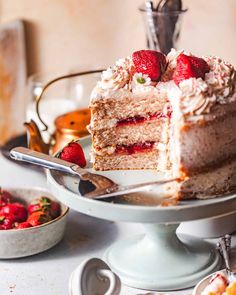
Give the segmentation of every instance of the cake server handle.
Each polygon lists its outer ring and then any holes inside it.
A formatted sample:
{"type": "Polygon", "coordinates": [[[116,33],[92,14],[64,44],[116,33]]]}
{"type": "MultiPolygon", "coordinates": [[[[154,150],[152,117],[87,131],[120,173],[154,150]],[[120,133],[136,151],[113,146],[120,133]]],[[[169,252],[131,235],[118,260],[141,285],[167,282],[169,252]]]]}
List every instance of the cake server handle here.
{"type": "Polygon", "coordinates": [[[10,156],[15,160],[26,162],[47,168],[53,170],[55,170],[70,174],[79,176],[83,180],[84,176],[89,172],[77,165],[60,159],[52,156],[35,151],[32,150],[24,147],[14,147],[10,152],[10,156]]]}

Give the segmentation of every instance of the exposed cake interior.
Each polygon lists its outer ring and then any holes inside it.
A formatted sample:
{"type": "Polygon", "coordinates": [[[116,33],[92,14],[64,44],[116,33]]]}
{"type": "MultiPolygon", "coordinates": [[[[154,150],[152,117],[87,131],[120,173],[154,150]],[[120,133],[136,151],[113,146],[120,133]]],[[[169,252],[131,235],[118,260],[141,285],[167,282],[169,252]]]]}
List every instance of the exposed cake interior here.
{"type": "MultiPolygon", "coordinates": [[[[204,57],[205,74],[180,80],[182,72],[178,78],[176,72],[178,57],[184,53],[173,50],[166,57],[166,65],[157,81],[153,81],[147,74],[139,73],[131,57],[119,60],[113,68],[109,68],[102,73],[102,77],[93,91],[90,104],[91,112],[91,122],[89,128],[92,138],[92,155],[94,168],[98,170],[127,169],[156,169],[162,171],[168,171],[172,176],[179,177],[185,174],[190,178],[178,184],[176,189],[185,192],[186,197],[205,194],[202,175],[206,175],[210,180],[205,187],[207,192],[211,195],[235,188],[236,158],[236,134],[235,130],[236,122],[235,70],[233,66],[216,57],[204,57]],[[221,179],[217,186],[217,175],[222,175],[221,179]]],[[[187,52],[187,58],[193,56],[187,52]]]]}

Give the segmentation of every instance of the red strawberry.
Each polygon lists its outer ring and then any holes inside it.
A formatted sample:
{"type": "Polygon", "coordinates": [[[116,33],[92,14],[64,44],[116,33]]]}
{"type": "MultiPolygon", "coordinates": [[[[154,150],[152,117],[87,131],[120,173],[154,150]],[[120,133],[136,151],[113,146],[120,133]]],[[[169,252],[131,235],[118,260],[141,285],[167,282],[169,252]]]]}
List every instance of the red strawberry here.
{"type": "Polygon", "coordinates": [[[5,215],[10,215],[14,216],[15,220],[15,221],[20,222],[25,221],[27,218],[27,214],[28,216],[27,210],[22,204],[18,203],[13,203],[9,204],[5,205],[7,206],[2,207],[0,211],[0,215],[7,216],[5,215]]]}
{"type": "Polygon", "coordinates": [[[51,201],[50,215],[51,215],[53,219],[59,216],[61,211],[60,205],[56,202],[55,201],[51,201]]]}
{"type": "Polygon", "coordinates": [[[32,202],[28,207],[28,211],[30,215],[31,214],[34,212],[43,210],[42,209],[41,204],[37,201],[32,202]]]}
{"type": "Polygon", "coordinates": [[[29,207],[28,205],[28,210],[29,214],[33,214],[31,213],[38,211],[49,212],[51,203],[51,201],[48,197],[44,196],[43,196],[38,199],[30,203],[29,207]]]}
{"type": "Polygon", "coordinates": [[[86,161],[83,150],[79,143],[75,142],[72,142],[65,146],[59,156],[60,158],[64,160],[78,165],[81,167],[85,167],[86,165],[86,161]]]}
{"type": "Polygon", "coordinates": [[[28,206],[28,210],[29,214],[32,214],[33,212],[42,211],[50,215],[53,219],[59,216],[60,214],[60,206],[57,202],[53,201],[47,197],[43,196],[33,202],[28,206]]]}
{"type": "Polygon", "coordinates": [[[2,190],[0,187],[0,208],[1,208],[11,202],[12,198],[12,196],[8,191],[2,190]]]}
{"type": "Polygon", "coordinates": [[[15,228],[18,229],[22,229],[32,227],[32,226],[29,222],[25,221],[26,222],[17,223],[15,224],[15,228]]]}
{"type": "Polygon", "coordinates": [[[140,72],[140,73],[148,75],[152,81],[158,81],[160,78],[166,67],[166,57],[162,53],[152,50],[139,50],[141,51],[137,51],[132,54],[132,59],[136,69],[136,72],[140,72]]]}
{"type": "Polygon", "coordinates": [[[177,85],[184,80],[191,78],[200,78],[204,79],[205,75],[210,69],[207,63],[204,59],[192,56],[188,56],[184,54],[180,54],[177,59],[177,65],[173,75],[173,79],[174,81],[177,85]]]}
{"type": "Polygon", "coordinates": [[[6,215],[1,215],[0,218],[0,230],[8,230],[13,228],[14,226],[15,220],[15,216],[10,214],[6,215]]]}
{"type": "Polygon", "coordinates": [[[52,219],[49,215],[42,211],[39,211],[35,212],[30,215],[29,216],[27,220],[27,222],[31,224],[33,226],[37,226],[45,223],[51,221],[49,220],[53,220],[52,219]]]}

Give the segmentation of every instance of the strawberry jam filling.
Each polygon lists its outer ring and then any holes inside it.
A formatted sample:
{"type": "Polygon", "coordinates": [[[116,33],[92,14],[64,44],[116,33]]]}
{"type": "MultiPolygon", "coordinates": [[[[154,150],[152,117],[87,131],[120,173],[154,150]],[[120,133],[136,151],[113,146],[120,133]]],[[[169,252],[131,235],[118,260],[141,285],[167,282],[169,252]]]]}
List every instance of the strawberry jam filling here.
{"type": "Polygon", "coordinates": [[[172,110],[168,109],[166,114],[162,112],[150,113],[146,115],[148,116],[142,117],[144,116],[139,116],[129,117],[125,119],[119,120],[116,124],[117,128],[119,126],[131,125],[143,123],[146,121],[149,121],[164,118],[170,118],[171,116],[171,111],[172,110]]]}
{"type": "Polygon", "coordinates": [[[115,152],[115,153],[120,154],[126,154],[131,155],[135,153],[144,152],[152,150],[154,146],[155,142],[153,141],[147,141],[143,143],[136,143],[132,145],[117,145],[115,152]]]}

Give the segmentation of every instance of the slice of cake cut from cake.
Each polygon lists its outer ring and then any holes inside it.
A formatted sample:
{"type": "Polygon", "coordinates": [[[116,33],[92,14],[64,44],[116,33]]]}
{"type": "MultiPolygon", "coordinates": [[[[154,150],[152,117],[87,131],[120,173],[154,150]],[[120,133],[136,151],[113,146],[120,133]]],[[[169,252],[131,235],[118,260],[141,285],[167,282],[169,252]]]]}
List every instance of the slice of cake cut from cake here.
{"type": "Polygon", "coordinates": [[[94,169],[99,170],[130,169],[155,169],[161,171],[168,171],[172,177],[181,177],[186,176],[183,181],[175,184],[175,191],[180,193],[181,197],[186,198],[213,196],[234,190],[236,186],[236,102],[235,85],[236,77],[234,67],[219,58],[213,57],[198,58],[189,53],[172,51],[166,57],[159,52],[148,50],[142,50],[133,53],[132,57],[119,60],[115,66],[104,71],[101,78],[92,93],[90,106],[91,110],[91,122],[89,128],[92,138],[92,154],[94,169]]]}

